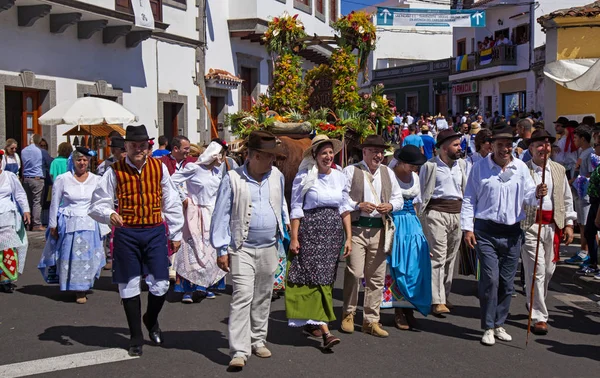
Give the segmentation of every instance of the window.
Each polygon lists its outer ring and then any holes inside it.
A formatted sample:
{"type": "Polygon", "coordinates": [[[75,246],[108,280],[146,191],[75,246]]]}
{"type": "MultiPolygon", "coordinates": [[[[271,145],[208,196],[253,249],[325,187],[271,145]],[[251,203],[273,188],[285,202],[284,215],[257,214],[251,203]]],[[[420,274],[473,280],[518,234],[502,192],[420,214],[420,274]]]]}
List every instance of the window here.
{"type": "Polygon", "coordinates": [[[330,0],[329,13],[329,17],[331,22],[333,22],[337,21],[338,10],[337,5],[337,0],[330,0]]]}
{"type": "Polygon", "coordinates": [[[510,29],[506,28],[507,29],[498,30],[494,32],[494,39],[497,41],[500,36],[505,37],[510,39],[510,29]]]}
{"type": "Polygon", "coordinates": [[[466,55],[466,39],[462,39],[457,41],[457,54],[455,55],[459,56],[466,55]]]}
{"type": "Polygon", "coordinates": [[[417,113],[419,111],[418,104],[418,94],[416,93],[406,94],[406,107],[407,111],[409,111],[413,114],[417,113]]]}
{"type": "Polygon", "coordinates": [[[324,1],[326,0],[315,0],[316,2],[316,12],[323,14],[325,13],[324,5],[324,1]]]}
{"type": "Polygon", "coordinates": [[[530,25],[528,24],[522,24],[524,25],[520,25],[515,28],[513,28],[513,44],[517,45],[524,44],[529,42],[529,37],[530,25]]]}
{"type": "MultiPolygon", "coordinates": [[[[162,0],[149,0],[152,11],[155,21],[162,21],[162,0]]],[[[133,9],[131,4],[131,0],[115,0],[115,10],[129,14],[133,14],[133,9]]],[[[180,0],[183,2],[184,0],[180,0]]]]}

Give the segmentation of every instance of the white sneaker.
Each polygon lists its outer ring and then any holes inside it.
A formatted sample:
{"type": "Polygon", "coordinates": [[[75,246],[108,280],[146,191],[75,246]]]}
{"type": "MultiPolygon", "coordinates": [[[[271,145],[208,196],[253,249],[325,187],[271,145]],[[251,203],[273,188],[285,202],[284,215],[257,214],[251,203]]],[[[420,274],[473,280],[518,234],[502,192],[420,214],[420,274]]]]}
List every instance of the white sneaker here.
{"type": "Polygon", "coordinates": [[[495,344],[494,331],[493,329],[486,329],[481,340],[481,343],[488,346],[491,346],[495,344]]]}
{"type": "Polygon", "coordinates": [[[506,331],[503,327],[499,326],[494,329],[494,336],[500,340],[503,341],[508,342],[512,341],[512,338],[506,331]]]}

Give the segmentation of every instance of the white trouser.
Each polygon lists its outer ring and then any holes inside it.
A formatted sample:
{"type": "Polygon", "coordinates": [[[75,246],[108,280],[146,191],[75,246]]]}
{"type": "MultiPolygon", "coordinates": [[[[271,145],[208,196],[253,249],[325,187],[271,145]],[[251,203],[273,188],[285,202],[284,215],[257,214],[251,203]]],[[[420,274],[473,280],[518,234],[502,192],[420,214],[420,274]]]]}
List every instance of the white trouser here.
{"type": "MultiPolygon", "coordinates": [[[[139,276],[133,278],[126,284],[118,283],[120,298],[131,298],[136,296],[141,293],[141,277],[139,276]]],[[[169,287],[169,280],[156,280],[152,274],[147,275],[145,280],[149,288],[150,293],[156,296],[161,296],[165,295],[168,291],[169,287]]]]}
{"type": "MultiPolygon", "coordinates": [[[[554,258],[554,238],[555,228],[554,224],[544,224],[541,229],[540,244],[536,272],[536,277],[534,289],[534,298],[532,314],[532,322],[548,322],[548,311],[545,301],[548,291],[548,287],[556,266],[556,263],[552,261],[554,258]]],[[[529,306],[536,248],[539,224],[533,224],[526,232],[524,241],[521,252],[526,283],[527,306],[529,306]]]]}
{"type": "Polygon", "coordinates": [[[278,254],[277,245],[264,249],[248,248],[244,247],[235,251],[230,251],[230,266],[233,290],[230,308],[229,325],[228,323],[230,352],[231,357],[241,357],[246,359],[250,356],[253,349],[265,346],[268,328],[268,320],[270,312],[271,300],[274,278],[274,274],[278,264],[278,254]]]}

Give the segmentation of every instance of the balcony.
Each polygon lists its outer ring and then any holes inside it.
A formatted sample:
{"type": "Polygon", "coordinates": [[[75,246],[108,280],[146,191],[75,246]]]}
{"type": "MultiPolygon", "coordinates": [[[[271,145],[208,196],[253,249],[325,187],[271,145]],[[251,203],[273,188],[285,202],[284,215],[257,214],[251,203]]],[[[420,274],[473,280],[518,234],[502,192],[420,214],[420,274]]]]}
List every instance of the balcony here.
{"type": "Polygon", "coordinates": [[[467,65],[466,69],[460,69],[457,64],[457,62],[461,57],[452,58],[452,68],[451,75],[462,74],[471,71],[481,70],[501,66],[517,66],[517,46],[502,45],[497,47],[492,47],[491,60],[484,58],[482,62],[481,51],[467,55],[465,59],[467,59],[467,65]]]}

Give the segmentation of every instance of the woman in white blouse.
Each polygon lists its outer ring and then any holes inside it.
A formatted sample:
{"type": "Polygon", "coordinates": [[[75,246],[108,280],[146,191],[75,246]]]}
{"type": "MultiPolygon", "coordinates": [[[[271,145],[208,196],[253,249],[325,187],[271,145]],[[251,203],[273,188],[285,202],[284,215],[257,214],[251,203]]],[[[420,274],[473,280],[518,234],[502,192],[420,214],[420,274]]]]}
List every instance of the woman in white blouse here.
{"type": "Polygon", "coordinates": [[[76,303],[83,304],[87,302],[86,291],[90,290],[93,286],[95,279],[99,278],[102,268],[106,263],[105,255],[101,237],[109,232],[108,226],[101,225],[88,216],[92,195],[101,177],[87,171],[91,154],[87,148],[77,147],[70,157],[72,161],[69,165],[69,170],[55,179],[52,190],[52,199],[50,209],[48,230],[46,234],[46,244],[38,267],[47,283],[59,283],[60,291],[74,291],[76,295],[76,303]]]}
{"type": "Polygon", "coordinates": [[[174,255],[174,263],[177,274],[175,286],[175,291],[184,293],[182,303],[194,303],[193,293],[197,291],[203,293],[208,298],[214,298],[214,294],[208,289],[225,289],[225,283],[223,277],[227,274],[216,265],[217,253],[210,243],[210,226],[222,173],[219,168],[223,162],[223,158],[226,150],[226,144],[221,141],[212,141],[196,162],[188,164],[182,169],[175,172],[171,178],[173,182],[181,191],[184,202],[185,221],[181,249],[174,255]],[[186,188],[182,187],[185,182],[186,188]]]}
{"type": "Polygon", "coordinates": [[[304,159],[293,183],[291,203],[291,235],[288,276],[287,277],[285,301],[289,327],[304,327],[305,331],[313,336],[322,336],[324,349],[330,349],[341,341],[329,332],[328,323],[335,320],[333,308],[332,292],[336,274],[339,255],[342,250],[345,258],[351,251],[351,228],[350,213],[344,210],[348,197],[348,187],[346,177],[342,172],[331,168],[334,156],[342,149],[342,142],[333,140],[324,135],[318,135],[313,140],[310,148],[304,152],[304,159]]]}
{"type": "MultiPolygon", "coordinates": [[[[14,173],[0,168],[0,292],[13,293],[13,282],[17,280],[19,274],[22,274],[25,263],[28,244],[27,237],[24,226],[29,224],[30,220],[30,212],[26,194],[18,178],[14,173]]],[[[0,150],[0,163],[4,162],[4,151],[0,150]]],[[[0,304],[0,312],[2,307],[0,304]]]]}

